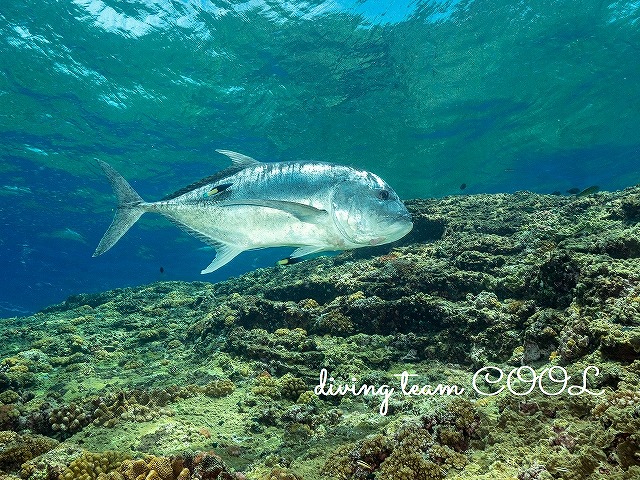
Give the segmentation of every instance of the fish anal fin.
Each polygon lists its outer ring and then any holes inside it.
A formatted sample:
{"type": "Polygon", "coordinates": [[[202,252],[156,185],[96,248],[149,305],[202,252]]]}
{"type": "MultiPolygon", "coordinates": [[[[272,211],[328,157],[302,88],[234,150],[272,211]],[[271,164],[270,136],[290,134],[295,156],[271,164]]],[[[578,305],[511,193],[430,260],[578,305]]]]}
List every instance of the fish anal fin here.
{"type": "Polygon", "coordinates": [[[231,260],[245,249],[239,248],[222,242],[186,225],[179,220],[167,215],[165,215],[167,219],[186,232],[204,242],[212,247],[216,249],[216,256],[209,266],[202,270],[200,274],[205,274],[213,272],[231,261],[231,260]]]}
{"type": "Polygon", "coordinates": [[[216,153],[217,152],[226,156],[230,158],[234,165],[246,167],[262,163],[253,158],[233,151],[220,149],[216,149],[216,153]]]}
{"type": "Polygon", "coordinates": [[[225,244],[213,244],[216,249],[216,256],[209,266],[202,270],[200,274],[205,274],[210,273],[220,268],[228,263],[239,254],[243,251],[243,249],[235,247],[225,244]]]}
{"type": "Polygon", "coordinates": [[[308,205],[295,202],[265,199],[242,199],[244,200],[232,201],[227,201],[219,204],[223,206],[230,206],[247,205],[271,208],[284,211],[292,215],[301,221],[309,223],[312,223],[316,221],[322,216],[326,215],[328,211],[308,205]]]}

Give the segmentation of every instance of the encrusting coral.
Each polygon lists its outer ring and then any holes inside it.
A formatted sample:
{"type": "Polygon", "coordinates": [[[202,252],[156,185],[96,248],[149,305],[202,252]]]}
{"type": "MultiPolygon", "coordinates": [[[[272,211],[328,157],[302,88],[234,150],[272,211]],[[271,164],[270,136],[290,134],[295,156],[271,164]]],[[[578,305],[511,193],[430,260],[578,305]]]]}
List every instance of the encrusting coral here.
{"type": "Polygon", "coordinates": [[[302,476],[299,475],[293,472],[288,469],[280,467],[275,467],[269,472],[265,475],[261,476],[259,480],[303,480],[302,476]]]}
{"type": "Polygon", "coordinates": [[[44,436],[27,434],[20,434],[10,431],[0,431],[0,472],[14,470],[24,463],[54,448],[58,445],[58,441],[44,436]]]}
{"type": "Polygon", "coordinates": [[[118,476],[117,472],[126,456],[121,453],[113,451],[108,451],[103,453],[98,453],[84,452],[77,458],[73,460],[65,470],[60,473],[59,480],[94,480],[98,479],[105,480],[116,480],[118,476]]]}
{"type": "Polygon", "coordinates": [[[472,404],[463,400],[455,399],[435,415],[422,417],[421,423],[403,425],[394,434],[370,436],[354,444],[343,445],[337,449],[323,467],[323,472],[341,480],[354,479],[366,479],[375,474],[376,478],[408,480],[438,480],[443,478],[449,469],[462,470],[468,462],[463,452],[467,450],[470,439],[480,422],[472,404]]]}
{"type": "Polygon", "coordinates": [[[149,455],[144,458],[132,459],[122,453],[111,451],[100,453],[93,453],[85,451],[68,465],[59,475],[59,480],[238,480],[242,478],[231,472],[219,456],[212,452],[201,452],[169,457],[149,455]]]}

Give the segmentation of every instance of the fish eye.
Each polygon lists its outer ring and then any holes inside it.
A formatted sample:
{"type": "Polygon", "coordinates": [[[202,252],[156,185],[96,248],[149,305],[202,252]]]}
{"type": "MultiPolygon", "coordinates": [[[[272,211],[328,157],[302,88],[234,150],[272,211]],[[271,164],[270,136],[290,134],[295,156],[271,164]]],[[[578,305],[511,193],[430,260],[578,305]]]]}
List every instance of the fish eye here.
{"type": "Polygon", "coordinates": [[[381,200],[388,200],[390,196],[390,194],[388,190],[381,190],[377,192],[377,198],[381,200]]]}

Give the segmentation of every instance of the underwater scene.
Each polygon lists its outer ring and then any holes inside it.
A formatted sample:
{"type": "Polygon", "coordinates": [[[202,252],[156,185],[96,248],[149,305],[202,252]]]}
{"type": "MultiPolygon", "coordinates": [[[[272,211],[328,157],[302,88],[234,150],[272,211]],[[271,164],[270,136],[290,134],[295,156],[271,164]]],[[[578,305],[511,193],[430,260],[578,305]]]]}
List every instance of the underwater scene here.
{"type": "Polygon", "coordinates": [[[0,480],[551,480],[640,479],[640,1],[370,0],[3,0],[0,10],[0,480]]]}

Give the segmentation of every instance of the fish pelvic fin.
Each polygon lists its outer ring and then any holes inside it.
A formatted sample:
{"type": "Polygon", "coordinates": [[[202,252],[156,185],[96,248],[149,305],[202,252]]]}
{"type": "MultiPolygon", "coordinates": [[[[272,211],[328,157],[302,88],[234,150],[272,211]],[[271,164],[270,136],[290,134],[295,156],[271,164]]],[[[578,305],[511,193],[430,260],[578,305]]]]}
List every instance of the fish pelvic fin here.
{"type": "Polygon", "coordinates": [[[130,228],[140,217],[145,211],[143,206],[144,201],[122,176],[108,164],[102,161],[98,160],[100,166],[104,172],[112,187],[117,198],[118,203],[114,218],[111,224],[102,238],[92,256],[95,257],[107,252],[130,228]]]}

